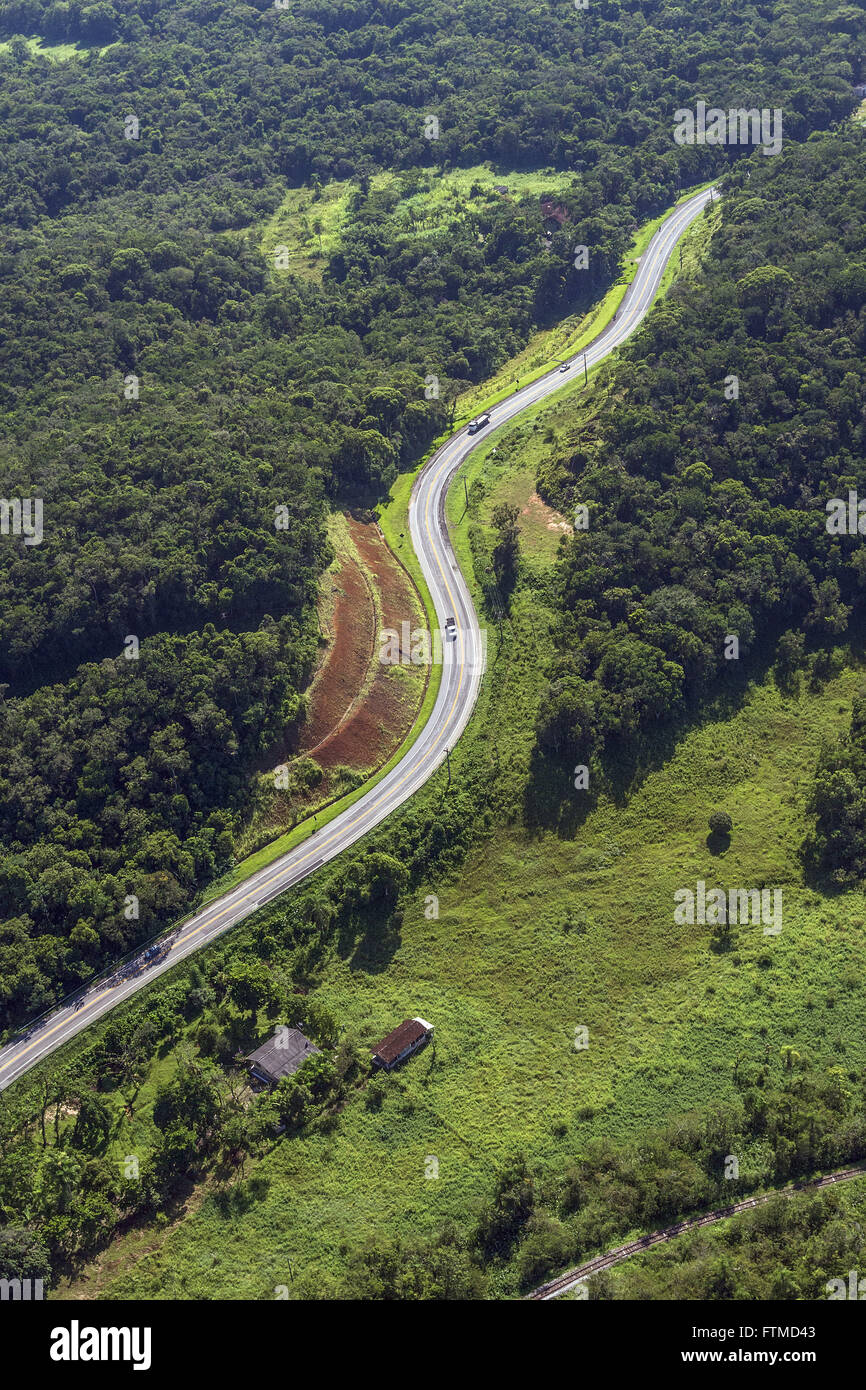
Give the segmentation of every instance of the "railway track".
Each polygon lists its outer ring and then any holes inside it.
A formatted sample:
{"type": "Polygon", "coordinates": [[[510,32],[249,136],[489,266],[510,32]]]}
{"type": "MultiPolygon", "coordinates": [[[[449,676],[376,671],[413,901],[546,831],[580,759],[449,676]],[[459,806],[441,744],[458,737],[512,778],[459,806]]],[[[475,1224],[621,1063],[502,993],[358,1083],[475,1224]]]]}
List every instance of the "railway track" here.
{"type": "MultiPolygon", "coordinates": [[[[722,1208],[651,1233],[571,1270],[540,1286],[527,1296],[528,1300],[547,1301],[562,1295],[589,1277],[657,1244],[666,1242],[689,1231],[721,1221],[742,1212],[761,1206],[780,1193],[774,1191],[722,1208]]],[[[812,1182],[797,1183],[781,1191],[781,1195],[789,1196],[795,1193],[827,1187],[859,1177],[866,1177],[866,1164],[861,1164],[829,1174],[812,1182]]]]}

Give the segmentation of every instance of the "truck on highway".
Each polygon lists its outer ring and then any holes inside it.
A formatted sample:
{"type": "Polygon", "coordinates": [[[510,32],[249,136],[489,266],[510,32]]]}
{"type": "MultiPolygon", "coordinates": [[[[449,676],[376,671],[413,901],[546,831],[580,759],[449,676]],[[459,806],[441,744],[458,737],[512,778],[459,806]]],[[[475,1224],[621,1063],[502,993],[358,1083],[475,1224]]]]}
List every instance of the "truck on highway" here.
{"type": "Polygon", "coordinates": [[[473,435],[490,423],[490,413],[484,413],[471,422],[468,427],[468,434],[473,435]]]}

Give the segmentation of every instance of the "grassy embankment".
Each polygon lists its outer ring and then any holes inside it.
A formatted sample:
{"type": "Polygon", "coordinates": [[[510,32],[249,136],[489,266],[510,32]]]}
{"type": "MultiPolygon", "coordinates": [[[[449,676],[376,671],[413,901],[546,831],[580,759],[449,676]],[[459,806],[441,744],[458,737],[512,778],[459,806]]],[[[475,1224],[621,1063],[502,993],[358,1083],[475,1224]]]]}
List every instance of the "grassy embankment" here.
{"type": "MultiPolygon", "coordinates": [[[[470,523],[478,524],[489,539],[493,536],[488,520],[495,504],[505,501],[530,510],[522,519],[522,552],[525,562],[552,560],[558,547],[560,531],[549,528],[547,510],[531,503],[539,472],[546,458],[566,439],[576,439],[600,408],[601,397],[586,396],[582,372],[567,378],[555,397],[525,411],[517,422],[489,431],[467,460],[448,496],[446,514],[460,564],[466,576],[472,578],[472,559],[469,541],[470,523]],[[575,401],[581,401],[580,426],[575,432],[575,401]],[[467,493],[472,501],[468,519],[464,517],[467,493]]],[[[698,272],[721,212],[718,207],[692,225],[682,241],[682,264],[678,255],[672,258],[662,278],[660,294],[665,294],[677,276],[690,277],[698,272]]],[[[593,310],[577,341],[582,344],[596,336],[611,318],[637,268],[635,257],[641,256],[661,221],[661,217],[640,232],[630,254],[628,274],[606,295],[604,316],[593,310]]],[[[606,362],[588,371],[590,385],[606,362]]],[[[549,356],[541,370],[549,368],[549,356]]]]}
{"type": "MultiPolygon", "coordinates": [[[[460,396],[455,421],[456,428],[484,410],[490,410],[499,402],[545,373],[558,361],[578,353],[598,336],[612,319],[637,272],[640,258],[646,250],[652,237],[670,213],[670,209],[638,229],[624,259],[622,272],[605,296],[585,314],[572,315],[533,335],[523,352],[509,362],[493,380],[483,383],[460,396]]],[[[679,272],[678,258],[673,258],[664,275],[660,293],[664,293],[679,272]]],[[[709,188],[713,181],[687,190],[677,201],[677,207],[703,188],[709,188]]],[[[589,371],[590,379],[598,368],[589,371]]],[[[684,259],[683,272],[688,268],[684,259]]]]}
{"type": "MultiPolygon", "coordinates": [[[[376,786],[405,755],[423,730],[435,702],[441,677],[441,667],[434,665],[419,711],[409,733],[385,764],[360,786],[326,806],[242,861],[207,890],[202,901],[206,904],[308,838],[313,829],[320,830],[354,804],[376,786]]],[[[437,624],[435,610],[425,581],[410,544],[398,545],[394,527],[401,524],[408,532],[408,500],[415,474],[400,478],[392,490],[392,506],[397,515],[383,516],[379,523],[389,545],[405,567],[414,581],[421,599],[428,628],[432,630],[437,624]]]]}

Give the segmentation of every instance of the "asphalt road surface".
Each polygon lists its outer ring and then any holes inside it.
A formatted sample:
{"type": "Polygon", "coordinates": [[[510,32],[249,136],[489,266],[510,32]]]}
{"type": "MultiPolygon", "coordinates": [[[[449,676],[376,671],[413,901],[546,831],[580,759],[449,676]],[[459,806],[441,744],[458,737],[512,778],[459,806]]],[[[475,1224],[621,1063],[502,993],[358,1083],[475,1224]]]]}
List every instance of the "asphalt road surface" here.
{"type": "Polygon", "coordinates": [[[411,538],[433,600],[441,630],[450,616],[456,620],[456,637],[442,639],[442,679],[433,710],[422,732],[398,764],[357,802],[317,832],[199,912],[161,941],[159,953],[145,959],[142,952],[133,962],[45,1018],[0,1050],[0,1090],[7,1086],[40,1060],[123,1000],[358,841],[417,791],[436,771],[465,728],[476,701],[484,670],[485,644],[465,580],[458,567],[449,538],[444,513],[445,496],[453,476],[475,446],[484,442],[492,431],[570,382],[573,374],[597,365],[633,333],[651,306],[667,264],[681,235],[710,201],[710,190],[697,194],[670,213],[651,241],[614,319],[586,350],[572,359],[569,373],[561,373],[559,365],[493,408],[490,425],[472,437],[463,428],[432,456],[415,482],[408,509],[411,538]]]}

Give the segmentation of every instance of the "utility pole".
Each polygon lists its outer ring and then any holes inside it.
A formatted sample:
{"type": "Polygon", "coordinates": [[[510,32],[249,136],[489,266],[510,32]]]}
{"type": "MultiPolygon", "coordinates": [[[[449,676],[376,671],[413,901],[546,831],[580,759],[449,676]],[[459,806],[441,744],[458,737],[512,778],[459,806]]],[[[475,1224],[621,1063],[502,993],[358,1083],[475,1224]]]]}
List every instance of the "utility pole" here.
{"type": "Polygon", "coordinates": [[[587,358],[586,353],[584,356],[584,365],[585,383],[585,387],[588,383],[587,358]]]}
{"type": "Polygon", "coordinates": [[[466,511],[468,511],[468,491],[466,478],[464,473],[463,480],[464,484],[465,502],[466,511]]]}
{"type": "Polygon", "coordinates": [[[447,764],[448,780],[446,790],[450,789],[451,781],[450,758],[450,751],[446,746],[446,758],[447,764]]]}

